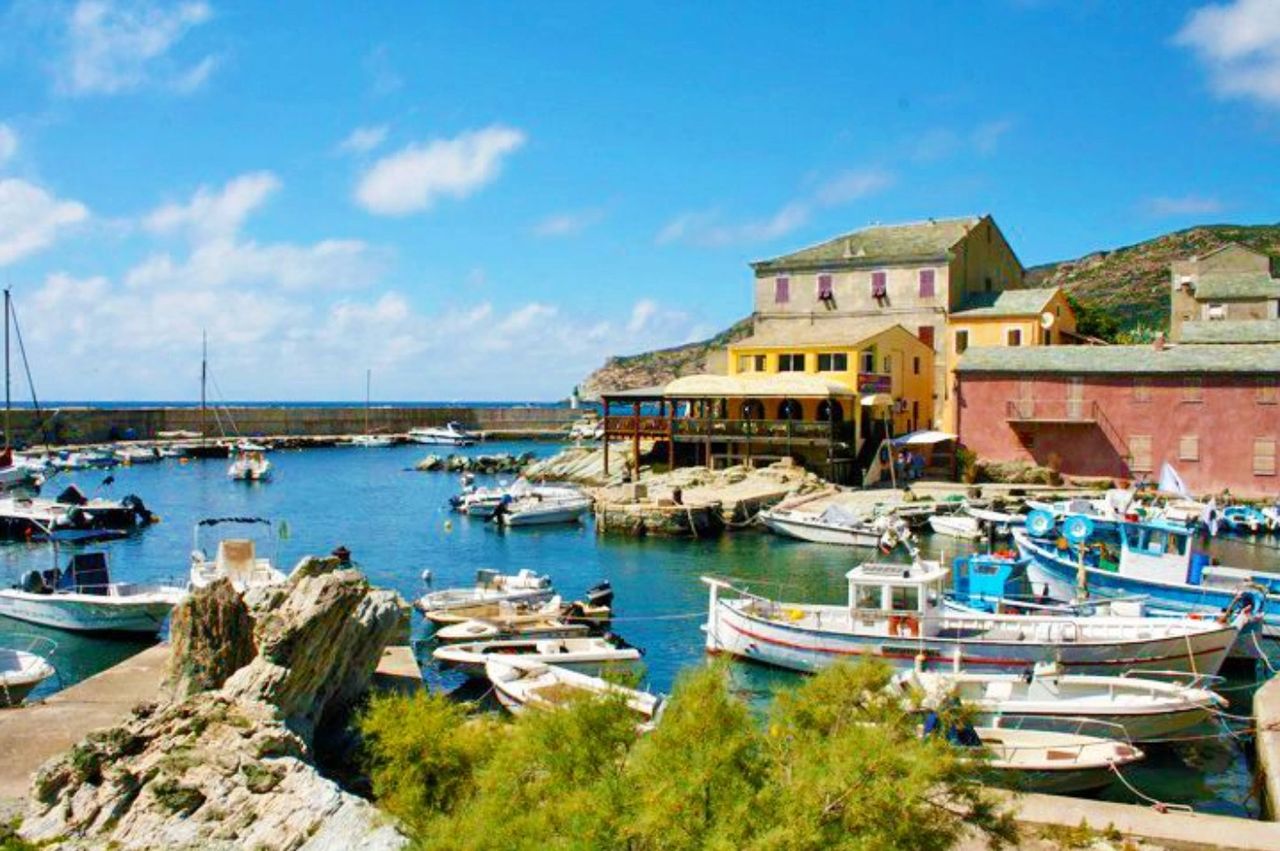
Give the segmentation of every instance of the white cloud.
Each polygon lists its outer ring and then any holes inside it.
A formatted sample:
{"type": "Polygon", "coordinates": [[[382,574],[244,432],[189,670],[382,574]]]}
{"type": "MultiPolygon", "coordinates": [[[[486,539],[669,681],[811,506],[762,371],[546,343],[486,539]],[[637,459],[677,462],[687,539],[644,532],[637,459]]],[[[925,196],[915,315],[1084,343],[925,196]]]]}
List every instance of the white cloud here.
{"type": "Polygon", "coordinates": [[[0,179],[0,266],[6,265],[50,246],[67,228],[83,221],[90,215],[88,209],[79,202],[58,199],[41,187],[19,179],[0,179]]]}
{"type": "Polygon", "coordinates": [[[438,139],[406,147],[377,161],[361,178],[356,190],[356,202],[369,212],[381,215],[404,215],[429,208],[441,197],[465,198],[494,180],[500,173],[504,159],[523,145],[527,137],[520,131],[499,124],[481,130],[465,132],[452,139],[438,139]]]}
{"type": "Polygon", "coordinates": [[[1224,208],[1222,202],[1215,198],[1191,194],[1177,197],[1165,196],[1159,196],[1148,199],[1141,204],[1143,208],[1149,215],[1161,217],[1168,217],[1215,214],[1221,212],[1224,208]]]}
{"type": "Polygon", "coordinates": [[[0,167],[8,161],[16,154],[19,146],[19,142],[17,134],[11,127],[4,123],[0,123],[0,167]]]}
{"type": "Polygon", "coordinates": [[[894,177],[884,170],[874,168],[846,171],[829,180],[820,187],[815,194],[815,201],[824,206],[837,206],[858,200],[881,191],[892,185],[894,177]]]}
{"type": "Polygon", "coordinates": [[[60,60],[58,77],[61,91],[72,94],[115,94],[135,89],[155,80],[180,92],[194,91],[206,81],[216,65],[214,57],[206,56],[187,69],[179,69],[165,58],[172,47],[193,28],[210,20],[213,11],[206,2],[185,2],[167,5],[154,4],[145,0],[80,0],[72,10],[67,23],[68,54],[60,60]]]}
{"type": "Polygon", "coordinates": [[[1208,72],[1212,88],[1221,96],[1253,99],[1269,106],[1280,106],[1280,4],[1272,0],[1235,0],[1231,3],[1206,5],[1192,12],[1173,40],[1176,44],[1190,49],[1208,72]]]}
{"type": "Polygon", "coordinates": [[[378,45],[366,57],[364,61],[364,68],[370,79],[373,94],[379,96],[386,96],[392,94],[402,88],[404,84],[403,78],[395,69],[391,61],[389,51],[385,45],[378,45]]]}
{"type": "Polygon", "coordinates": [[[542,237],[562,237],[576,235],[603,220],[605,214],[602,209],[594,208],[551,215],[535,224],[532,229],[534,235],[542,237]]]}
{"type": "Polygon", "coordinates": [[[990,156],[996,152],[1002,140],[1014,128],[1014,121],[1007,117],[983,122],[967,131],[941,127],[935,127],[913,135],[904,145],[906,156],[913,161],[924,163],[939,161],[960,155],[990,156]]]}
{"type": "Polygon", "coordinates": [[[355,128],[337,147],[340,152],[354,153],[368,153],[381,145],[385,140],[390,130],[386,124],[373,126],[363,126],[355,128]]]}
{"type": "Polygon", "coordinates": [[[227,288],[235,286],[261,286],[295,290],[318,288],[332,289],[365,286],[377,279],[381,266],[367,244],[358,240],[325,240],[309,245],[286,243],[263,244],[226,238],[217,238],[196,247],[185,260],[176,260],[168,253],[154,254],[129,270],[125,278],[127,285],[134,288],[227,288]]]}
{"type": "Polygon", "coordinates": [[[975,152],[984,155],[993,154],[997,149],[1001,141],[1014,126],[1014,121],[1006,118],[985,122],[977,126],[970,134],[970,143],[975,152]]]}
{"type": "Polygon", "coordinates": [[[658,244],[668,244],[680,242],[703,247],[715,248],[768,241],[788,234],[807,223],[810,216],[810,205],[802,202],[794,202],[785,205],[768,218],[737,223],[725,223],[719,210],[685,213],[677,216],[666,224],[660,231],[657,237],[658,244]]]}
{"type": "Polygon", "coordinates": [[[143,223],[146,229],[156,234],[168,234],[181,231],[188,233],[196,240],[202,240],[230,236],[238,232],[245,219],[282,187],[279,179],[271,172],[261,171],[241,175],[229,181],[218,190],[205,186],[199,187],[190,200],[183,204],[170,203],[158,208],[144,218],[143,223]]]}

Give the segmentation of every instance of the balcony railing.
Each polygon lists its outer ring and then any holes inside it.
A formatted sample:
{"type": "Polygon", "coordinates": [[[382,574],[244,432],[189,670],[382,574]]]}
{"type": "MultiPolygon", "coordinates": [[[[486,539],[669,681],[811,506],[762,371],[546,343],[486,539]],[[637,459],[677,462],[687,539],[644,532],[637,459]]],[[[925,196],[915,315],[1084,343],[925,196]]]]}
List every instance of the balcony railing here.
{"type": "Polygon", "coordinates": [[[670,419],[650,416],[611,416],[606,418],[606,431],[609,436],[622,438],[635,436],[638,424],[640,437],[665,438],[669,436],[690,438],[703,437],[714,439],[766,439],[847,441],[853,439],[854,428],[852,423],[787,420],[733,420],[683,417],[670,419]]]}
{"type": "Polygon", "coordinates": [[[1096,423],[1099,418],[1098,404],[1094,401],[1063,399],[1019,399],[1007,401],[1006,420],[1027,423],[1039,422],[1050,423],[1096,423]]]}

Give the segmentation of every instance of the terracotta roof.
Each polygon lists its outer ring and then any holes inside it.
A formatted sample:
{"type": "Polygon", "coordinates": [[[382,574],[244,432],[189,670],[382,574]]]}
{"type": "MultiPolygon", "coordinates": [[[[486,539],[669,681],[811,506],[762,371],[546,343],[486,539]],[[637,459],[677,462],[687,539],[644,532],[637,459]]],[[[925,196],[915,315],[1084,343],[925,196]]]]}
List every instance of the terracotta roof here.
{"type": "Polygon", "coordinates": [[[1213,320],[1184,322],[1181,329],[1181,338],[1183,343],[1280,343],[1280,320],[1213,320]]]}
{"type": "Polygon", "coordinates": [[[1272,278],[1268,272],[1257,271],[1253,272],[1213,272],[1200,274],[1195,282],[1195,299],[1199,301],[1280,298],[1280,280],[1272,278]]]}
{"type": "Polygon", "coordinates": [[[1012,316],[1037,316],[1047,309],[1050,302],[1059,292],[1059,287],[1034,289],[1013,289],[995,293],[974,293],[967,296],[959,310],[953,311],[951,316],[956,318],[1012,316]]]}
{"type": "Polygon", "coordinates": [[[948,259],[948,251],[982,220],[979,216],[949,219],[940,219],[892,225],[876,225],[851,232],[793,253],[751,264],[758,273],[830,266],[867,266],[881,264],[948,259]]]}
{"type": "Polygon", "coordinates": [[[1280,344],[1219,344],[1215,345],[1173,344],[1158,352],[1152,345],[1002,347],[972,347],[963,354],[955,369],[962,373],[1051,373],[1084,374],[1280,373],[1280,344]]]}

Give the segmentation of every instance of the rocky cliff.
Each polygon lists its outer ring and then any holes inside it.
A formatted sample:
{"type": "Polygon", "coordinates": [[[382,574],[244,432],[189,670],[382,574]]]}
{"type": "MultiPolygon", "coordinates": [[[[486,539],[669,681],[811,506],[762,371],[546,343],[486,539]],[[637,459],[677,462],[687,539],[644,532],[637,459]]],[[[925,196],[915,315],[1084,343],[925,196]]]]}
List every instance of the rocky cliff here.
{"type": "Polygon", "coordinates": [[[708,354],[750,334],[752,329],[752,318],[745,318],[710,339],[680,346],[627,356],[616,356],[609,359],[604,366],[589,375],[581,384],[579,390],[585,400],[598,400],[602,392],[641,388],[664,384],[678,377],[705,371],[708,354]]]}
{"type": "Polygon", "coordinates": [[[92,733],[70,751],[45,764],[34,779],[21,836],[49,847],[146,849],[161,848],[242,849],[397,849],[407,842],[392,823],[364,800],[343,790],[314,768],[316,733],[321,726],[339,721],[369,684],[382,652],[399,628],[408,608],[394,592],[374,590],[356,570],[343,569],[334,558],[303,561],[285,585],[250,590],[242,598],[224,581],[194,594],[174,613],[168,698],[139,708],[123,725],[92,733]]]}

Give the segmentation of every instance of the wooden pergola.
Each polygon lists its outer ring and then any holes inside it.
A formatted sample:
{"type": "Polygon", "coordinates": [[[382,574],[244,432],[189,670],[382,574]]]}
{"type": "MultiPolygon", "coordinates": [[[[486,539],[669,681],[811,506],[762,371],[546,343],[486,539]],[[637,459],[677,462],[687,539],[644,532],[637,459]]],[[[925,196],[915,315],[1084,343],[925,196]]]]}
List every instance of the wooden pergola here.
{"type": "Polygon", "coordinates": [[[674,467],[674,443],[672,439],[675,404],[669,403],[664,394],[664,387],[659,386],[605,394],[601,395],[604,425],[603,452],[603,472],[607,476],[609,472],[609,444],[611,435],[629,436],[632,442],[632,462],[631,473],[633,481],[638,476],[641,438],[666,439],[668,446],[668,463],[674,467]],[[632,412],[629,416],[611,416],[611,404],[629,404],[632,412]],[[643,406],[658,405],[657,415],[642,416],[643,406]]]}

